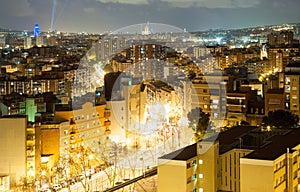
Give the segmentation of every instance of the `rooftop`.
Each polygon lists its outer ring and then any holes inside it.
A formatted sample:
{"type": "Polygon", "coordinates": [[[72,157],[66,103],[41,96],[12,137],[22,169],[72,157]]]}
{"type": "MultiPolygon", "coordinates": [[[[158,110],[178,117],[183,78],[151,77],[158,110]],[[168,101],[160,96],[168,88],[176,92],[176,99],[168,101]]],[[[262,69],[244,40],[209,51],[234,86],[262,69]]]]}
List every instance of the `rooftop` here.
{"type": "Polygon", "coordinates": [[[300,130],[299,128],[297,129],[290,129],[290,130],[287,134],[274,136],[267,140],[268,141],[269,141],[267,145],[265,145],[251,153],[244,157],[246,158],[255,159],[270,160],[274,160],[281,156],[283,154],[287,152],[287,148],[291,149],[300,144],[300,130]]]}
{"type": "Polygon", "coordinates": [[[196,156],[197,156],[197,144],[195,143],[193,144],[188,146],[177,150],[165,155],[161,157],[158,158],[162,159],[177,160],[182,161],[186,161],[196,156]]]}
{"type": "MultiPolygon", "coordinates": [[[[255,126],[238,126],[230,129],[226,131],[221,133],[217,136],[218,135],[215,135],[204,140],[202,141],[209,142],[213,142],[217,140],[219,140],[220,147],[220,152],[221,152],[228,149],[234,148],[235,144],[239,142],[239,138],[248,133],[258,128],[255,126]],[[221,148],[224,148],[224,150],[222,149],[221,148]],[[234,146],[231,145],[234,144],[234,146]]],[[[197,156],[197,143],[190,145],[160,157],[160,159],[164,159],[175,160],[186,161],[196,156],[197,156]]]]}

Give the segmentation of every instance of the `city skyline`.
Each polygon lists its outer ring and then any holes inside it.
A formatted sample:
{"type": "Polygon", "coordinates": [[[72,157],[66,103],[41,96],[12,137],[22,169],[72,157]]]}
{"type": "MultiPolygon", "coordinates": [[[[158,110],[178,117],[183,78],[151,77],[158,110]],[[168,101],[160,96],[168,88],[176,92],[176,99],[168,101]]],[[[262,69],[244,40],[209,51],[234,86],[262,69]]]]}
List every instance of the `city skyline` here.
{"type": "Polygon", "coordinates": [[[137,0],[131,1],[117,0],[87,0],[83,1],[75,0],[71,1],[67,0],[49,0],[45,1],[29,0],[14,1],[6,1],[0,9],[0,16],[4,18],[0,24],[0,28],[7,28],[15,30],[32,30],[34,23],[39,23],[41,31],[47,31],[51,28],[54,30],[72,32],[90,32],[101,33],[109,31],[113,31],[126,26],[139,23],[144,23],[148,21],[155,23],[163,23],[173,25],[189,31],[193,31],[224,28],[225,29],[250,27],[263,25],[267,25],[289,23],[294,23],[299,21],[300,17],[297,12],[300,2],[295,0],[289,0],[284,2],[267,0],[268,1],[257,0],[249,2],[243,0],[207,1],[209,0],[198,1],[190,0],[183,3],[173,0],[137,0]]]}
{"type": "Polygon", "coordinates": [[[156,192],[202,192],[213,191],[249,192],[282,191],[291,192],[300,191],[300,16],[297,9],[300,5],[299,0],[288,0],[283,3],[279,0],[185,0],[72,0],[12,0],[1,3],[0,12],[0,108],[0,191],[44,192],[48,191],[67,192],[151,191],[156,192]]]}

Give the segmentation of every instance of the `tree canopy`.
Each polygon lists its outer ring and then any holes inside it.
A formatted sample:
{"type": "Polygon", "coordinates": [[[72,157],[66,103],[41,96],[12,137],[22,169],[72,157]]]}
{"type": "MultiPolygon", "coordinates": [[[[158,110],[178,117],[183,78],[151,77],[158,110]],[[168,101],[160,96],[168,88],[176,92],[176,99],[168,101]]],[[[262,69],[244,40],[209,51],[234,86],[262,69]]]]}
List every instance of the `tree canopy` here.
{"type": "Polygon", "coordinates": [[[293,114],[289,111],[283,110],[277,110],[273,111],[268,112],[268,116],[265,116],[262,121],[262,123],[265,123],[266,125],[286,128],[295,127],[297,124],[298,126],[299,118],[297,115],[293,114]]]}
{"type": "Polygon", "coordinates": [[[194,108],[189,112],[187,116],[189,121],[190,121],[190,127],[195,131],[194,140],[197,141],[201,139],[204,133],[207,129],[209,125],[210,119],[210,114],[203,112],[204,111],[200,108],[194,108]]]}

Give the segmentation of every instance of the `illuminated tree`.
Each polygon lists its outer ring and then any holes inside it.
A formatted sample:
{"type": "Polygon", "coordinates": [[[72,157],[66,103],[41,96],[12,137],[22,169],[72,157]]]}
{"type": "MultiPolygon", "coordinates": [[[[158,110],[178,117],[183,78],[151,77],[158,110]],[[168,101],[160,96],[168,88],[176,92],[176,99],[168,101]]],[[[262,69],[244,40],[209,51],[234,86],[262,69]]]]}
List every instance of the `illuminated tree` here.
{"type": "Polygon", "coordinates": [[[35,192],[36,190],[35,180],[34,178],[30,178],[25,176],[21,178],[19,182],[20,182],[20,183],[17,188],[17,191],[30,192],[35,192]]]}
{"type": "Polygon", "coordinates": [[[88,192],[92,190],[91,180],[91,176],[93,172],[92,169],[100,166],[102,170],[106,175],[109,182],[110,186],[114,186],[116,174],[116,171],[111,169],[103,169],[111,166],[110,158],[109,153],[106,153],[96,154],[91,150],[82,146],[77,149],[73,150],[70,154],[60,158],[60,160],[56,163],[54,168],[55,174],[57,180],[67,182],[68,191],[71,191],[70,186],[71,183],[68,181],[72,181],[80,182],[85,192],[88,192]]]}

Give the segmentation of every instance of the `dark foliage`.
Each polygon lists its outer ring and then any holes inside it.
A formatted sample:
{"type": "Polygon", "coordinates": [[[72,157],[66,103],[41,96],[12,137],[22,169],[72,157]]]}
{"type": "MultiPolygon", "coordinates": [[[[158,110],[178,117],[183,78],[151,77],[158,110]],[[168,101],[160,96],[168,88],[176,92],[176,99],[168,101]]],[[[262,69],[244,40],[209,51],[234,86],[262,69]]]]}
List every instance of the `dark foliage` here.
{"type": "Polygon", "coordinates": [[[297,115],[295,115],[288,111],[282,110],[277,110],[275,111],[270,111],[268,114],[268,116],[265,116],[262,121],[262,123],[267,124],[265,125],[273,126],[281,128],[288,128],[295,127],[297,124],[298,126],[299,118],[297,115]]]}

